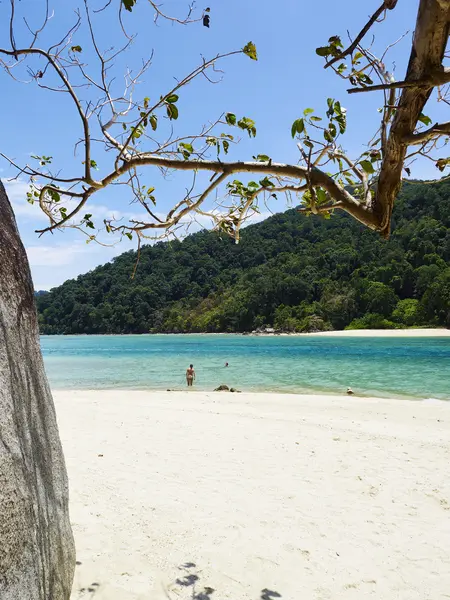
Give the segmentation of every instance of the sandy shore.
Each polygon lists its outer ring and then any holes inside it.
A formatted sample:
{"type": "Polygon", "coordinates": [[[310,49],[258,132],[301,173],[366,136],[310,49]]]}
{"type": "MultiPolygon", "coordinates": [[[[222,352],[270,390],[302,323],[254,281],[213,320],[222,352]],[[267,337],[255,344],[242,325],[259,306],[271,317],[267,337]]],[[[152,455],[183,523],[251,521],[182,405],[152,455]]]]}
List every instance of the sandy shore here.
{"type": "Polygon", "coordinates": [[[450,337],[450,329],[434,328],[427,328],[425,329],[406,329],[384,330],[355,330],[335,331],[321,332],[313,334],[299,334],[302,335],[319,335],[325,337],[395,337],[450,337]]]}
{"type": "Polygon", "coordinates": [[[441,600],[450,595],[450,404],[341,397],[185,392],[79,392],[54,392],[71,486],[71,515],[76,541],[78,562],[72,599],[82,600],[232,600],[324,600],[374,598],[378,600],[441,600]]]}

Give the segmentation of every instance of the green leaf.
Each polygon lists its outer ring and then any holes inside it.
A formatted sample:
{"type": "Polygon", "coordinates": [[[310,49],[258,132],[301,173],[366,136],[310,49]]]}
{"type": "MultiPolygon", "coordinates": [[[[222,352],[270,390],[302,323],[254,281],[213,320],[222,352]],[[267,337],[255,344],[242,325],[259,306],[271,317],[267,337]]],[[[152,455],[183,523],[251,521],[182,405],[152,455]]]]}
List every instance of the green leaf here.
{"type": "Polygon", "coordinates": [[[346,174],[344,174],[344,176],[348,184],[352,186],[356,184],[355,183],[354,179],[350,176],[346,174]]]}
{"type": "Polygon", "coordinates": [[[321,188],[316,188],[315,193],[316,191],[316,196],[317,204],[324,204],[328,201],[328,197],[325,191],[321,188]]]}
{"type": "Polygon", "coordinates": [[[316,48],[316,54],[323,57],[326,57],[330,55],[332,51],[330,46],[322,46],[324,47],[320,47],[316,48]]]}
{"type": "Polygon", "coordinates": [[[99,170],[97,164],[95,160],[90,160],[90,166],[96,170],[99,170]]]}
{"type": "Polygon", "coordinates": [[[245,117],[243,117],[243,118],[239,120],[237,124],[239,128],[244,129],[242,130],[247,130],[249,137],[255,137],[256,135],[256,130],[255,123],[252,119],[245,117]]]}
{"type": "Polygon", "coordinates": [[[428,126],[429,124],[430,126],[432,122],[431,118],[421,113],[418,119],[420,122],[428,126]]]}
{"type": "Polygon", "coordinates": [[[308,116],[308,115],[313,113],[314,111],[314,109],[312,108],[306,108],[303,112],[304,116],[308,116]]]}
{"type": "Polygon", "coordinates": [[[131,128],[132,134],[132,136],[131,134],[132,139],[139,139],[143,133],[142,126],[137,127],[133,126],[131,128]]]}
{"type": "Polygon", "coordinates": [[[150,119],[150,124],[153,131],[155,131],[157,128],[157,116],[155,115],[151,115],[149,121],[150,119]]]}
{"type": "Polygon", "coordinates": [[[450,163],[450,159],[446,158],[441,158],[440,160],[439,158],[435,164],[435,165],[441,172],[445,170],[446,166],[450,163]]]}
{"type": "Polygon", "coordinates": [[[128,232],[125,232],[125,234],[128,238],[128,239],[132,240],[132,233],[128,232]]]}
{"type": "Polygon", "coordinates": [[[49,189],[48,192],[49,195],[53,202],[58,202],[61,200],[60,195],[56,190],[49,189]]]}
{"type": "Polygon", "coordinates": [[[339,36],[331,36],[328,41],[329,43],[337,48],[342,48],[343,46],[341,39],[339,36]]]}
{"type": "Polygon", "coordinates": [[[179,115],[177,106],[175,104],[169,103],[166,106],[167,114],[170,120],[174,120],[178,119],[178,115],[179,115]]]}
{"type": "Polygon", "coordinates": [[[194,151],[192,144],[188,143],[180,143],[179,145],[186,150],[191,153],[194,151]]]}
{"type": "Polygon", "coordinates": [[[375,172],[374,168],[372,164],[369,160],[363,160],[359,162],[360,165],[366,173],[371,174],[372,174],[375,172]]]}
{"type": "Polygon", "coordinates": [[[274,183],[270,181],[269,177],[267,176],[260,180],[259,183],[263,188],[274,187],[274,183]]]}
{"type": "Polygon", "coordinates": [[[71,51],[74,52],[81,53],[82,51],[82,47],[78,45],[76,45],[71,47],[71,51]]]}
{"type": "Polygon", "coordinates": [[[210,145],[216,146],[217,144],[217,139],[214,137],[208,137],[206,138],[206,142],[209,146],[210,145]]]}
{"type": "Polygon", "coordinates": [[[339,126],[340,132],[341,134],[345,133],[346,129],[346,116],[344,113],[342,114],[336,118],[336,120],[339,126]]]}
{"type": "Polygon", "coordinates": [[[231,113],[226,113],[225,117],[226,121],[227,124],[231,126],[235,126],[237,121],[236,116],[235,114],[231,113]]]}
{"type": "Polygon", "coordinates": [[[260,154],[255,157],[252,157],[258,162],[267,162],[271,160],[269,156],[268,155],[260,154]]]}
{"type": "Polygon", "coordinates": [[[335,138],[337,134],[337,130],[335,125],[333,124],[335,123],[330,122],[329,125],[328,129],[332,137],[335,138]]]}
{"type": "Polygon", "coordinates": [[[359,72],[360,73],[356,73],[355,75],[360,82],[361,83],[369,85],[371,85],[373,84],[373,80],[367,75],[365,73],[359,72]]]}
{"type": "Polygon", "coordinates": [[[301,118],[294,121],[291,128],[291,132],[292,138],[294,138],[296,134],[301,134],[304,130],[304,119],[301,118]]]}
{"type": "Polygon", "coordinates": [[[250,42],[246,44],[246,46],[242,49],[243,53],[253,60],[258,60],[256,47],[253,42],[250,42]]]}
{"type": "Polygon", "coordinates": [[[330,143],[333,143],[333,137],[328,129],[327,129],[323,131],[324,138],[325,140],[330,143]]]}
{"type": "Polygon", "coordinates": [[[164,100],[168,103],[172,104],[177,102],[179,98],[180,97],[176,94],[171,94],[164,100]]]}
{"type": "Polygon", "coordinates": [[[363,54],[360,52],[356,52],[352,59],[352,63],[354,64],[359,60],[362,58],[363,58],[363,54]]]}
{"type": "Polygon", "coordinates": [[[313,115],[313,116],[310,117],[310,120],[313,121],[318,122],[322,120],[322,119],[323,118],[319,117],[313,115]]]}
{"type": "Polygon", "coordinates": [[[133,8],[137,1],[138,0],[121,0],[122,4],[127,11],[131,12],[133,8]]]}
{"type": "Polygon", "coordinates": [[[150,98],[149,97],[145,97],[143,100],[143,105],[145,109],[148,109],[149,102],[150,98]]]}
{"type": "MultiPolygon", "coordinates": [[[[188,143],[180,143],[179,146],[179,151],[182,152],[184,159],[188,159],[194,150],[192,144],[188,143]]],[[[153,188],[150,190],[152,191],[155,189],[153,188]]]]}
{"type": "Polygon", "coordinates": [[[227,154],[229,149],[229,145],[230,145],[228,141],[224,139],[222,143],[225,154],[227,154]]]}

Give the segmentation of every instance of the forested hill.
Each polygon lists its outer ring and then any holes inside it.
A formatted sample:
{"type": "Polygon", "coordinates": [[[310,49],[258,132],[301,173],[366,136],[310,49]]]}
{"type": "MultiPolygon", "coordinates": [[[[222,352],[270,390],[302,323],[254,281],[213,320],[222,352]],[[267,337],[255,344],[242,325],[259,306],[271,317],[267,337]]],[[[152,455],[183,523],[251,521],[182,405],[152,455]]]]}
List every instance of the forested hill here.
{"type": "Polygon", "coordinates": [[[130,280],[136,260],[136,252],[127,252],[108,263],[37,298],[41,331],[45,333],[108,333],[249,331],[264,325],[290,331],[353,327],[387,327],[431,324],[450,326],[450,182],[435,184],[405,184],[394,210],[394,229],[390,241],[385,241],[341,212],[329,219],[305,216],[293,209],[243,230],[240,245],[213,232],[197,232],[181,242],[160,243],[142,248],[140,261],[135,280],[130,280]]]}

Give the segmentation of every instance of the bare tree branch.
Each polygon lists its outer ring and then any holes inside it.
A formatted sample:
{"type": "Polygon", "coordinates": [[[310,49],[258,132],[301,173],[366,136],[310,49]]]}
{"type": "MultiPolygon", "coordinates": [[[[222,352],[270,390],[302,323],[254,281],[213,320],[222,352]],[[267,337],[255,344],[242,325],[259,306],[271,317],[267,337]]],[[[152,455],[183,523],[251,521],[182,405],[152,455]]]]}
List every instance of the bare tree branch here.
{"type": "Polygon", "coordinates": [[[349,47],[330,60],[325,64],[325,68],[328,68],[348,55],[353,53],[357,48],[360,43],[372,26],[378,20],[385,10],[389,9],[390,10],[394,9],[397,3],[397,0],[385,0],[382,4],[375,12],[370,18],[369,20],[356,37],[349,47]]]}
{"type": "Polygon", "coordinates": [[[409,144],[412,145],[422,144],[431,140],[435,138],[446,134],[450,135],[450,122],[449,122],[439,124],[437,123],[428,129],[418,133],[413,133],[405,136],[404,141],[409,144]]]}
{"type": "Polygon", "coordinates": [[[364,87],[358,88],[351,88],[346,91],[350,94],[361,93],[384,90],[410,88],[416,88],[423,87],[428,88],[440,86],[450,82],[450,68],[440,68],[433,72],[427,74],[425,78],[417,80],[408,80],[364,87]]]}

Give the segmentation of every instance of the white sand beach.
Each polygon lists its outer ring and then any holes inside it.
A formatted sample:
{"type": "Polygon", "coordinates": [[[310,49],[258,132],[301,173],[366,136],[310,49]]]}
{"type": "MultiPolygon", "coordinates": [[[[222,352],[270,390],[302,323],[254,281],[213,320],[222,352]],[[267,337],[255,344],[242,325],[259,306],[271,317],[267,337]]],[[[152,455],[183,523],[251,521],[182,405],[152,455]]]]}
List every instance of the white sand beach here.
{"type": "Polygon", "coordinates": [[[395,329],[391,330],[385,329],[344,330],[338,331],[328,331],[315,333],[299,334],[300,335],[319,335],[325,337],[407,337],[450,337],[450,329],[436,328],[414,328],[410,329],[395,329]]]}
{"type": "Polygon", "coordinates": [[[78,561],[72,598],[79,600],[225,600],[316,600],[358,599],[371,597],[381,600],[442,600],[450,596],[450,405],[439,401],[422,402],[344,397],[193,392],[58,391],[54,394],[71,487],[71,517],[76,540],[78,561]]]}

